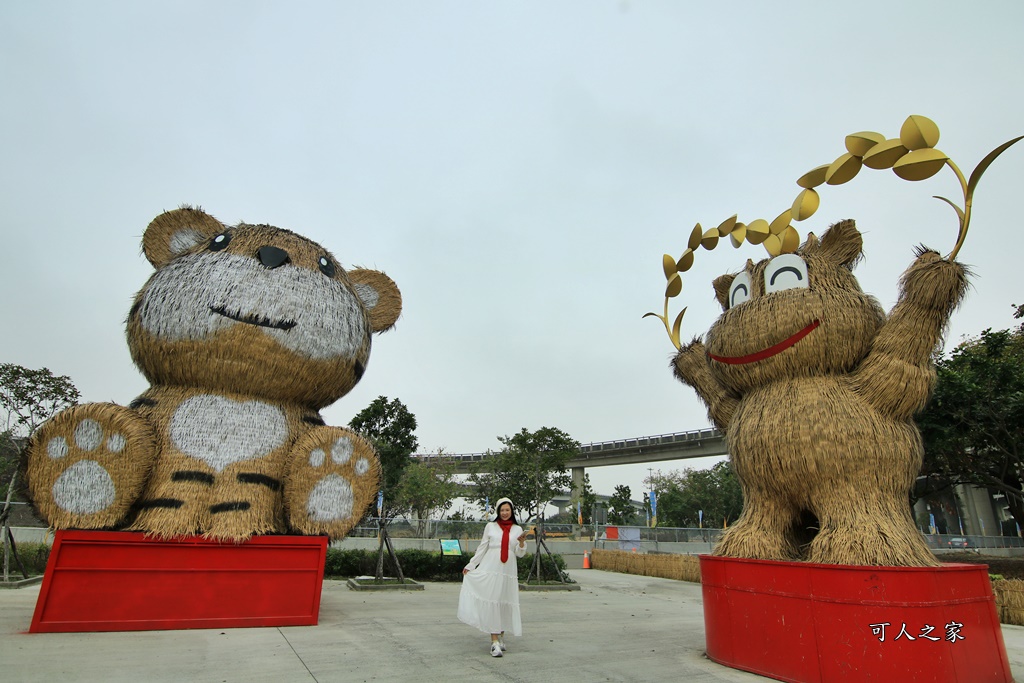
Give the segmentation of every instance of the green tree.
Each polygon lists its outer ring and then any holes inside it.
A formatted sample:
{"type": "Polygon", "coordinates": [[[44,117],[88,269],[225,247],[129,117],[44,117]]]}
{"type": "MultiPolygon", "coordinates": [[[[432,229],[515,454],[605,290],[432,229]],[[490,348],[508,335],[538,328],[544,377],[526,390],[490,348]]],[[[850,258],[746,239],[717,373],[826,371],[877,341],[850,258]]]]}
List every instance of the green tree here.
{"type": "Polygon", "coordinates": [[[631,503],[631,490],[629,486],[625,485],[616,485],[609,500],[608,520],[610,524],[619,525],[629,525],[633,523],[637,512],[631,503]]]}
{"type": "MultiPolygon", "coordinates": [[[[3,412],[0,424],[0,507],[7,494],[8,485],[18,468],[22,451],[27,440],[38,426],[58,412],[78,403],[81,395],[68,376],[57,376],[46,368],[31,370],[15,364],[3,363],[0,367],[0,408],[3,412]]],[[[15,488],[18,497],[23,497],[25,481],[15,488]]]]}
{"type": "Polygon", "coordinates": [[[401,502],[397,496],[404,472],[413,461],[411,457],[419,445],[414,431],[417,427],[416,418],[400,400],[379,396],[353,418],[348,425],[370,441],[377,451],[382,469],[381,489],[384,494],[384,506],[383,517],[389,520],[408,510],[401,502]]]}
{"type": "Polygon", "coordinates": [[[419,537],[425,536],[427,520],[440,516],[449,509],[452,502],[460,493],[460,486],[455,477],[455,464],[440,451],[435,458],[417,459],[406,467],[396,494],[397,504],[415,514],[418,521],[419,537]]]}
{"type": "MultiPolygon", "coordinates": [[[[0,431],[0,497],[6,496],[8,485],[18,468],[21,452],[19,441],[14,438],[12,430],[0,431]]],[[[22,497],[20,487],[16,487],[15,494],[18,498],[22,497]]],[[[2,507],[3,498],[0,498],[0,507],[2,507]]]]}
{"type": "MultiPolygon", "coordinates": [[[[927,487],[918,489],[917,496],[928,496],[938,489],[959,484],[972,484],[1004,493],[1011,513],[1016,521],[1024,527],[1024,418],[1024,323],[1016,328],[1000,331],[984,330],[981,334],[958,345],[949,356],[939,358],[936,364],[937,382],[930,402],[916,420],[925,445],[925,461],[922,471],[927,487]]],[[[1024,318],[1024,306],[1016,306],[1015,318],[1024,318]]]]}
{"type": "Polygon", "coordinates": [[[61,410],[77,404],[80,398],[80,393],[68,376],[57,376],[46,368],[31,370],[15,364],[3,363],[0,367],[0,406],[5,412],[5,425],[0,431],[10,431],[13,436],[30,436],[41,423],[61,410]]]}
{"type": "Polygon", "coordinates": [[[525,428],[513,436],[497,437],[505,447],[497,453],[488,453],[489,457],[469,476],[475,491],[469,498],[481,504],[488,500],[492,504],[501,497],[510,498],[524,517],[520,522],[526,522],[538,516],[553,497],[571,485],[571,477],[566,468],[568,462],[580,453],[580,444],[558,428],[544,427],[532,433],[525,428]]]}
{"type": "Polygon", "coordinates": [[[743,500],[741,487],[730,462],[723,461],[706,470],[685,469],[664,474],[658,472],[645,480],[645,484],[657,493],[658,526],[689,527],[721,527],[736,520],[742,512],[743,500]]]}
{"type": "MultiPolygon", "coordinates": [[[[404,576],[396,553],[391,543],[387,527],[397,514],[403,514],[407,509],[398,494],[404,473],[412,461],[411,457],[419,444],[414,433],[417,426],[416,418],[400,400],[379,396],[351,420],[349,426],[371,441],[377,451],[382,470],[381,487],[384,498],[383,508],[377,520],[379,531],[379,544],[375,578],[379,581],[383,580],[384,555],[386,551],[393,563],[399,578],[404,581],[404,576]]],[[[371,507],[370,515],[377,511],[371,507]]]]}

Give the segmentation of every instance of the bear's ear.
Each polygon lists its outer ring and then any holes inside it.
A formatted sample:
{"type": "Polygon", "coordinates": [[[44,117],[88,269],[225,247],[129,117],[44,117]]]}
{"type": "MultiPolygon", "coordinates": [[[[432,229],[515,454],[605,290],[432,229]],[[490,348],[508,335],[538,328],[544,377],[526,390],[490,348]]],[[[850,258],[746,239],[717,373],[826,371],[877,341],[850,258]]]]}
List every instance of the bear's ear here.
{"type": "Polygon", "coordinates": [[[381,332],[390,329],[398,319],[402,308],[402,300],[400,292],[396,284],[386,275],[380,271],[357,268],[347,272],[349,278],[357,295],[368,312],[371,325],[374,332],[381,332]]]}
{"type": "Polygon", "coordinates": [[[155,218],[148,226],[143,237],[143,252],[154,267],[158,268],[197,245],[223,232],[228,228],[200,208],[183,206],[181,208],[165,212],[155,218]]]}
{"type": "Polygon", "coordinates": [[[842,266],[852,268],[862,254],[863,241],[860,232],[856,229],[854,220],[844,220],[833,225],[823,234],[820,242],[819,253],[842,266]]]}
{"type": "Polygon", "coordinates": [[[736,274],[721,275],[713,281],[713,286],[716,298],[724,310],[728,310],[729,298],[729,291],[732,283],[736,276],[736,274]]]}

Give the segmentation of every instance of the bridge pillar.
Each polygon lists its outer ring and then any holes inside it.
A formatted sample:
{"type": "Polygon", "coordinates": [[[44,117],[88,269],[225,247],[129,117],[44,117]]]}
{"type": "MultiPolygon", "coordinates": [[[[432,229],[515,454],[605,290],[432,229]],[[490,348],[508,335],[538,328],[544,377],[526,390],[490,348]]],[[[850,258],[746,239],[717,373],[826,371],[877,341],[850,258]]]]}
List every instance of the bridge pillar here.
{"type": "Polygon", "coordinates": [[[584,483],[585,467],[571,467],[572,483],[571,498],[578,498],[583,488],[584,483]]]}

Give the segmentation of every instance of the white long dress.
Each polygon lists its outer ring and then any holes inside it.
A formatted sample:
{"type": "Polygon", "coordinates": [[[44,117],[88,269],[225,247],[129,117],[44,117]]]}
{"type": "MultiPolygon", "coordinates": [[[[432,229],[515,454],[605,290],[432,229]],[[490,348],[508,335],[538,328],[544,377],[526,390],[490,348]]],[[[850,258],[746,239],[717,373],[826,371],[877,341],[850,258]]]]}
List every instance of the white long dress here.
{"type": "Polygon", "coordinates": [[[522,630],[519,603],[517,558],[525,555],[527,548],[519,546],[518,539],[523,533],[523,528],[514,524],[509,533],[510,551],[507,562],[501,563],[502,530],[496,522],[489,522],[485,527],[481,541],[474,555],[466,567],[469,571],[463,578],[457,614],[459,620],[485,633],[492,634],[504,632],[520,637],[522,630]]]}

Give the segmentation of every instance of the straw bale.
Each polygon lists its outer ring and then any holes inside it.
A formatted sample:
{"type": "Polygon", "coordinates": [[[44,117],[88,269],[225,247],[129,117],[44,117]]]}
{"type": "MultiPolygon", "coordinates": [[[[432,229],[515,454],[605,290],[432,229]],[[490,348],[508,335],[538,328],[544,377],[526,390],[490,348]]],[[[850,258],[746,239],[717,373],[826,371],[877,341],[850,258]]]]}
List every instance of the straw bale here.
{"type": "Polygon", "coordinates": [[[380,467],[371,445],[349,431],[326,426],[318,411],[346,394],[360,381],[369,357],[372,333],[391,328],[401,313],[402,298],[396,284],[381,272],[357,268],[347,273],[323,247],[295,233],[268,225],[239,224],[229,228],[198,208],[183,207],[154,218],[143,236],[143,252],[157,270],[137,295],[128,317],[127,336],[133,359],[152,386],[127,407],[92,403],[65,411],[42,427],[29,447],[26,468],[29,489],[42,517],[56,528],[128,528],[166,537],[196,534],[237,542],[255,534],[298,532],[342,537],[361,518],[377,489],[380,467]]]}
{"type": "Polygon", "coordinates": [[[834,224],[819,241],[813,234],[798,251],[798,260],[749,262],[745,269],[752,289],[749,300],[730,307],[729,296],[736,274],[717,278],[713,287],[725,310],[706,335],[706,343],[697,339],[681,349],[672,363],[677,378],[696,389],[715,424],[725,432],[732,462],[744,492],[744,513],[724,534],[713,553],[731,557],[857,565],[932,566],[938,564],[915,528],[905,501],[923,460],[922,440],[910,416],[924,405],[935,381],[931,355],[967,286],[967,269],[923,248],[901,279],[899,300],[887,318],[876,300],[862,291],[851,270],[861,257],[862,239],[852,220],[834,224]],[[765,293],[774,278],[790,278],[790,284],[807,284],[765,293]]]}
{"type": "Polygon", "coordinates": [[[1005,579],[992,581],[992,586],[995,597],[999,618],[1001,623],[1020,625],[1024,625],[1024,580],[1005,579]]]}
{"type": "Polygon", "coordinates": [[[701,583],[701,578],[699,558],[695,556],[686,555],[688,556],[679,556],[678,568],[679,574],[677,578],[680,580],[701,583]]]}
{"type": "Polygon", "coordinates": [[[609,571],[618,571],[615,567],[615,551],[594,548],[590,553],[591,568],[609,571]]]}
{"type": "Polygon", "coordinates": [[[694,556],[669,554],[649,554],[610,550],[595,549],[591,553],[591,566],[595,569],[694,582],[700,583],[699,557],[694,556]]]}

